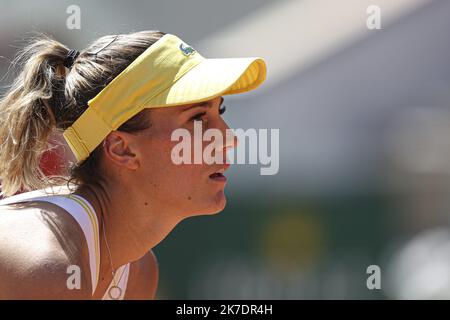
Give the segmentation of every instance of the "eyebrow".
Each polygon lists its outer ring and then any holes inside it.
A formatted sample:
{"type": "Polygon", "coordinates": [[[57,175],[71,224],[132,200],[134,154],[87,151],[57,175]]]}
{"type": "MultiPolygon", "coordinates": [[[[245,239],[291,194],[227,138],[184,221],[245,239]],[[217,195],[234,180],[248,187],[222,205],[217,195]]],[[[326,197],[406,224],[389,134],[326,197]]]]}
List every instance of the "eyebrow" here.
{"type": "MultiPolygon", "coordinates": [[[[183,108],[183,112],[191,109],[195,107],[212,107],[213,102],[209,100],[210,101],[206,101],[194,104],[194,105],[187,107],[184,110],[183,108]]],[[[222,96],[219,104],[219,108],[223,103],[224,101],[224,99],[222,96]]]]}

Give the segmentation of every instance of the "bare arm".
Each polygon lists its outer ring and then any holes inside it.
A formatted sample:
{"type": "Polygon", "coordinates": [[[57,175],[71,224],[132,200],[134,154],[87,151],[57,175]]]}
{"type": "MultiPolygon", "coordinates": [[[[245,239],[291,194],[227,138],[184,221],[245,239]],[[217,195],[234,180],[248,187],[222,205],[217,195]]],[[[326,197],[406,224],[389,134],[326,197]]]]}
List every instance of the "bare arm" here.
{"type": "Polygon", "coordinates": [[[65,299],[91,299],[91,295],[89,291],[90,285],[82,272],[79,272],[79,280],[76,281],[72,279],[78,276],[73,272],[67,273],[69,266],[73,264],[63,254],[52,252],[45,258],[38,261],[33,261],[34,257],[30,257],[30,262],[27,266],[18,265],[13,261],[7,265],[4,263],[0,263],[0,281],[1,285],[0,294],[0,299],[24,299],[28,300],[33,299],[54,299],[58,300],[65,299]]]}
{"type": "Polygon", "coordinates": [[[0,211],[0,299],[91,299],[91,287],[89,266],[83,256],[87,256],[87,250],[85,240],[81,229],[73,218],[62,212],[55,212],[54,207],[47,206],[46,208],[29,208],[17,210],[10,210],[0,211]],[[77,265],[81,271],[77,276],[70,266],[77,265]]]}

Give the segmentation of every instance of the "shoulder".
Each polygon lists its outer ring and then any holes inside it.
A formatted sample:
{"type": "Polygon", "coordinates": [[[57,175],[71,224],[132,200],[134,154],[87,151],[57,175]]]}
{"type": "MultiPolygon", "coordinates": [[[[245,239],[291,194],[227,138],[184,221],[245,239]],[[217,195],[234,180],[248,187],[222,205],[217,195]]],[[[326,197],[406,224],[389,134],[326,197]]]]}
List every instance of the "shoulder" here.
{"type": "Polygon", "coordinates": [[[1,284],[0,299],[40,299],[90,299],[91,297],[89,289],[91,286],[81,269],[76,261],[71,261],[68,255],[58,250],[45,249],[40,251],[37,255],[29,253],[22,255],[22,259],[27,260],[26,264],[19,260],[15,259],[8,262],[8,264],[0,263],[0,280],[1,284]]]}
{"type": "Polygon", "coordinates": [[[157,259],[152,250],[149,250],[142,258],[131,263],[130,268],[130,273],[125,298],[128,299],[154,299],[156,294],[159,276],[159,267],[157,259]]]}
{"type": "Polygon", "coordinates": [[[24,205],[9,205],[0,207],[0,233],[2,240],[0,244],[0,298],[5,299],[86,299],[90,298],[90,273],[80,272],[80,289],[69,289],[70,276],[74,274],[72,266],[79,266],[81,270],[90,270],[84,257],[87,253],[87,246],[81,229],[73,218],[61,208],[50,203],[31,202],[24,205]]]}

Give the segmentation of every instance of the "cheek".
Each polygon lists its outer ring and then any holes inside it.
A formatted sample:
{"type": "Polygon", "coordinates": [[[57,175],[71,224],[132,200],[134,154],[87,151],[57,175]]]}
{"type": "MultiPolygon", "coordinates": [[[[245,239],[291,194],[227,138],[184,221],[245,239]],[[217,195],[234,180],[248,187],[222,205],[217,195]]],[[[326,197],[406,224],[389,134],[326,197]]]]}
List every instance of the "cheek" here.
{"type": "Polygon", "coordinates": [[[175,190],[179,193],[189,195],[199,188],[200,184],[200,180],[204,178],[206,170],[204,165],[192,164],[182,164],[176,165],[171,158],[173,149],[180,141],[171,141],[170,134],[162,134],[152,138],[151,141],[147,141],[144,150],[143,170],[142,174],[146,176],[148,181],[153,184],[153,187],[157,187],[160,191],[173,193],[175,190]]]}
{"type": "Polygon", "coordinates": [[[167,173],[167,171],[172,171],[175,166],[172,161],[171,158],[172,142],[168,139],[155,137],[150,142],[146,143],[144,153],[144,158],[143,163],[146,171],[153,171],[154,174],[163,173],[167,173]]]}

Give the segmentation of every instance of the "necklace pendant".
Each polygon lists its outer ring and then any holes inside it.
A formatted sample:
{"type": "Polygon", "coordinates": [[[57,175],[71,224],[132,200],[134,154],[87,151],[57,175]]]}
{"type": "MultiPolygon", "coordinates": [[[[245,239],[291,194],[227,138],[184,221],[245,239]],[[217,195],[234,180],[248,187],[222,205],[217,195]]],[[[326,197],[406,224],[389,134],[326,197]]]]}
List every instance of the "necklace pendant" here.
{"type": "Polygon", "coordinates": [[[113,300],[119,300],[121,298],[122,294],[122,290],[119,286],[115,285],[108,290],[108,296],[113,300]]]}

